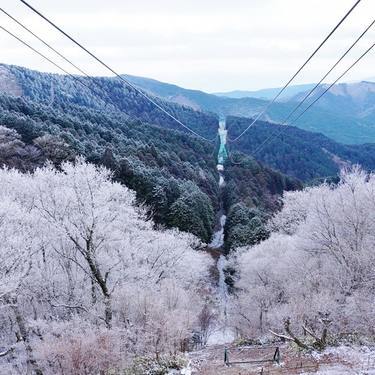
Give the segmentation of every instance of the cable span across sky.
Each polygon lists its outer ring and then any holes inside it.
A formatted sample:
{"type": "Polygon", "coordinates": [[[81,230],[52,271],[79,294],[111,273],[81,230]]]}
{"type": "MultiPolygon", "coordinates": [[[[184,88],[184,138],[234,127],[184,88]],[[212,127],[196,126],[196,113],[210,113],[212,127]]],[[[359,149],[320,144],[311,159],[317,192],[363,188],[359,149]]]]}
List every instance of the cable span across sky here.
{"type": "Polygon", "coordinates": [[[375,22],[375,20],[373,20],[370,24],[361,34],[344,53],[333,65],[327,72],[320,80],[305,96],[302,100],[290,113],[282,122],[281,125],[285,125],[286,123],[289,119],[301,106],[322,83],[324,80],[338,65],[347,55],[357,44],[373,26],[375,22]]]}
{"type": "MultiPolygon", "coordinates": [[[[304,97],[292,111],[288,115],[280,124],[284,126],[290,126],[298,120],[312,105],[308,106],[308,108],[302,112],[300,116],[289,124],[286,123],[292,116],[312,94],[321,85],[323,81],[338,65],[357,44],[373,26],[375,23],[375,18],[343,54],[341,56],[332,66],[325,74],[321,79],[304,97]]],[[[273,136],[277,137],[283,131],[275,131],[255,150],[254,154],[260,151],[260,150],[273,136]]],[[[357,61],[351,68],[338,78],[335,82],[336,83],[359,61],[357,61]]],[[[332,85],[324,93],[328,92],[332,85]]],[[[370,50],[364,54],[366,55],[370,50]]],[[[363,55],[360,59],[364,57],[363,55]]]]}
{"type": "MultiPolygon", "coordinates": [[[[246,129],[238,136],[234,139],[229,139],[230,142],[235,142],[239,140],[267,111],[275,102],[291,83],[304,68],[312,59],[316,54],[335,32],[347,18],[358,5],[362,0],[357,0],[354,4],[339,22],[335,26],[318,46],[314,51],[308,58],[300,67],[283,87],[272,100],[265,107],[256,117],[246,129]]],[[[24,2],[23,0],[20,1],[24,2]]]]}
{"type": "Polygon", "coordinates": [[[276,138],[282,133],[290,126],[297,122],[320,98],[324,95],[341,79],[358,63],[375,47],[375,43],[374,43],[358,58],[333,82],[311,103],[306,107],[300,115],[289,124],[287,125],[280,125],[283,127],[276,134],[274,133],[269,136],[253,153],[253,155],[254,155],[260,151],[264,146],[267,142],[273,138],[276,138]]]}

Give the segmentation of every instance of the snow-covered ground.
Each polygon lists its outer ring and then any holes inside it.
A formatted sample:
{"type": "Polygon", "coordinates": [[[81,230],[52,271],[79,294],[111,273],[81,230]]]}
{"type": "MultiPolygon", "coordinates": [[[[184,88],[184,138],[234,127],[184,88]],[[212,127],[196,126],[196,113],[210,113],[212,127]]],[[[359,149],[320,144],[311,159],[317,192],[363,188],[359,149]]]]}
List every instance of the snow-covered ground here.
{"type": "Polygon", "coordinates": [[[336,348],[330,348],[325,351],[314,356],[318,361],[327,359],[327,357],[332,358],[332,364],[323,364],[316,374],[321,375],[342,375],[346,374],[355,375],[375,375],[375,348],[370,348],[365,346],[359,347],[340,346],[336,348]]]}
{"type": "Polygon", "coordinates": [[[227,319],[228,301],[228,286],[225,281],[225,274],[224,270],[226,266],[227,261],[224,255],[220,255],[220,256],[217,262],[217,267],[219,275],[217,294],[218,301],[219,315],[215,326],[208,338],[207,344],[208,346],[215,345],[221,345],[233,342],[235,338],[235,335],[233,331],[228,325],[227,319]]]}
{"type": "Polygon", "coordinates": [[[180,370],[173,370],[169,371],[168,375],[191,375],[193,374],[193,370],[191,366],[191,362],[189,361],[188,365],[182,369],[180,370]]]}

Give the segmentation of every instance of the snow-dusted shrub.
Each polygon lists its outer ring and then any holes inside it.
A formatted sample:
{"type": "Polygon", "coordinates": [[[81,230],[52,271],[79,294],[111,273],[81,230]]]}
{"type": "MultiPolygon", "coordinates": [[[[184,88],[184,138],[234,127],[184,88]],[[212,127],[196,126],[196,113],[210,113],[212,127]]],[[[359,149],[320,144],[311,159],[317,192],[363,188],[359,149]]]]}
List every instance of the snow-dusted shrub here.
{"type": "Polygon", "coordinates": [[[169,374],[173,370],[180,370],[188,363],[184,357],[173,355],[164,355],[158,358],[148,356],[140,357],[136,358],[133,362],[132,366],[125,370],[124,375],[165,375],[169,374]]]}
{"type": "Polygon", "coordinates": [[[45,373],[57,374],[62,373],[68,375],[79,375],[109,373],[120,373],[132,360],[129,341],[126,333],[119,330],[109,330],[105,328],[96,328],[88,325],[83,322],[80,325],[76,320],[74,324],[69,323],[60,325],[59,330],[54,327],[47,333],[43,336],[43,340],[36,347],[35,357],[45,373]]]}

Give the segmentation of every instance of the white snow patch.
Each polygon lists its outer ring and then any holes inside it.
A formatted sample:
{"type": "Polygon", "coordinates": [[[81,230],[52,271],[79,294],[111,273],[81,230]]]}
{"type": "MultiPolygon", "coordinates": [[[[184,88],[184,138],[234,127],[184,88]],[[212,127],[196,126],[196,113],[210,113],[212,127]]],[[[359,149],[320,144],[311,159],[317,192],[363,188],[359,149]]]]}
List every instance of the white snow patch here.
{"type": "Polygon", "coordinates": [[[187,368],[186,366],[185,368],[181,370],[181,375],[190,375],[192,374],[192,370],[189,364],[187,368]]]}
{"type": "Polygon", "coordinates": [[[224,228],[226,220],[226,216],[224,215],[222,215],[220,219],[220,229],[214,233],[211,243],[210,242],[209,247],[216,249],[222,247],[224,243],[224,228]]]}
{"type": "Polygon", "coordinates": [[[222,187],[223,186],[225,182],[224,178],[222,174],[220,174],[219,177],[219,186],[222,187]]]}
{"type": "Polygon", "coordinates": [[[191,362],[189,361],[188,365],[180,370],[172,370],[168,372],[168,375],[192,375],[193,371],[193,369],[191,367],[191,362]]]}

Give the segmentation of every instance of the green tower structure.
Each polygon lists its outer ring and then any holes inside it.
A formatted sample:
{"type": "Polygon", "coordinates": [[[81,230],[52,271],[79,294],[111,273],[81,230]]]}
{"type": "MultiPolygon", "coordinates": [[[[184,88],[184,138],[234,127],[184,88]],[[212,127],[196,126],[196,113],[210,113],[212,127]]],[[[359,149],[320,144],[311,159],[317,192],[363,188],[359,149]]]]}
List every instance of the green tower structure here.
{"type": "Polygon", "coordinates": [[[227,131],[225,127],[225,121],[220,121],[219,128],[220,145],[218,153],[218,164],[223,165],[226,160],[228,157],[228,152],[226,147],[227,135],[227,131]]]}

